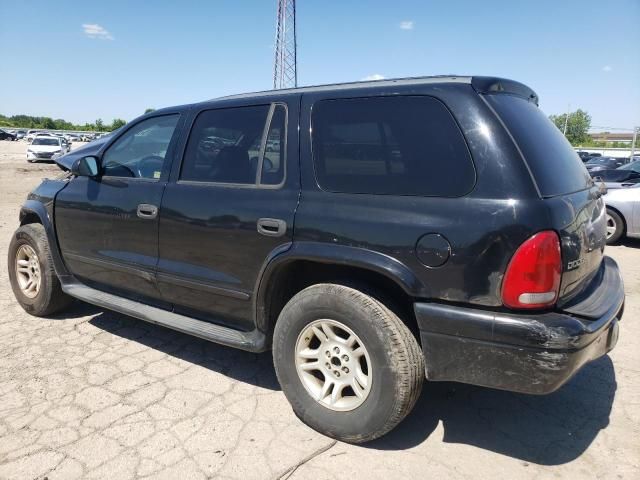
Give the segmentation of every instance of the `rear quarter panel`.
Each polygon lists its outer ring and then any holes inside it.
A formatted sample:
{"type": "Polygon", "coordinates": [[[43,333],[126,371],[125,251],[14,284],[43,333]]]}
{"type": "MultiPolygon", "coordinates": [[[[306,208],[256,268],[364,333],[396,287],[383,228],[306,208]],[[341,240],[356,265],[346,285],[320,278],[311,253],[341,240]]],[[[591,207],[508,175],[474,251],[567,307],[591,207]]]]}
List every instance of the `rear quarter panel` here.
{"type": "Polygon", "coordinates": [[[301,117],[301,161],[302,195],[296,218],[294,240],[337,244],[384,253],[407,266],[419,279],[417,291],[407,292],[417,297],[490,306],[501,306],[500,291],[503,273],[515,249],[534,232],[544,228],[549,222],[548,213],[538,196],[528,171],[512,142],[493,114],[468,84],[442,84],[366,90],[303,94],[301,117]],[[453,114],[462,130],[474,162],[477,176],[475,187],[464,197],[450,198],[332,193],[323,191],[316,182],[311,153],[311,116],[314,103],[320,99],[349,98],[379,95],[431,95],[442,101],[453,114]],[[450,258],[442,267],[433,268],[424,266],[416,257],[416,242],[426,233],[439,233],[447,239],[451,246],[450,258]]]}

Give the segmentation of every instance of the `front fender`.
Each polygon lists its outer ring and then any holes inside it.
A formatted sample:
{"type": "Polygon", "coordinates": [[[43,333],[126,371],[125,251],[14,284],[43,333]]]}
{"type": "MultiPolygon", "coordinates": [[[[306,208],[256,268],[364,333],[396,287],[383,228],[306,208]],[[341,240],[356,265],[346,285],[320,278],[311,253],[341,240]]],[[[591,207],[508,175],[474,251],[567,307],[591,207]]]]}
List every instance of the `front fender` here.
{"type": "Polygon", "coordinates": [[[48,210],[44,204],[37,200],[29,199],[22,205],[19,216],[21,225],[28,223],[34,223],[34,218],[37,218],[37,222],[42,224],[46,233],[53,262],[54,268],[57,275],[61,281],[70,274],[65,265],[62,259],[59,248],[52,218],[48,210]]]}

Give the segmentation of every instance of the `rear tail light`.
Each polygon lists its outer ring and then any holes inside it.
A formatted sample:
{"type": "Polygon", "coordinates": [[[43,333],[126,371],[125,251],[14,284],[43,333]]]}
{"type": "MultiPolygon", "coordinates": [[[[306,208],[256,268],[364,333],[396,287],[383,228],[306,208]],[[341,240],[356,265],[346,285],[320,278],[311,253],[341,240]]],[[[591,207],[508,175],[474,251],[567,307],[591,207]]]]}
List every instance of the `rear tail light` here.
{"type": "Polygon", "coordinates": [[[554,231],[544,231],[536,234],[525,241],[516,251],[509,263],[502,285],[502,301],[506,307],[518,309],[533,309],[553,306],[557,300],[562,270],[562,264],[559,237],[554,231]]]}

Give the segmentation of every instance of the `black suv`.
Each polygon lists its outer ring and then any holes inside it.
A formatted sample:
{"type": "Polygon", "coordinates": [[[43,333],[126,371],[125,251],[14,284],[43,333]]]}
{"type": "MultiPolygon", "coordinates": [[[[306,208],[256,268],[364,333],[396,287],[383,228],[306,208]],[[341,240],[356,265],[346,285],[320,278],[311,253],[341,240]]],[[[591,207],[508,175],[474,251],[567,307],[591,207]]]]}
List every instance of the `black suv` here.
{"type": "Polygon", "coordinates": [[[0,140],[4,140],[13,141],[17,140],[17,138],[16,134],[7,131],[0,128],[0,140]]]}
{"type": "Polygon", "coordinates": [[[607,353],[616,343],[625,296],[617,263],[604,255],[606,223],[602,194],[565,138],[537,107],[537,96],[530,88],[510,80],[482,77],[432,77],[311,87],[233,96],[197,104],[157,110],[133,121],[110,138],[101,139],[56,161],[70,171],[64,179],[43,182],[26,200],[9,251],[9,272],[14,294],[27,313],[46,317],[68,305],[72,297],[215,342],[255,352],[271,349],[278,379],[296,414],[314,429],[347,442],[365,442],[387,433],[410,412],[425,380],[455,381],[539,395],[556,390],[587,362],[607,353]]]}

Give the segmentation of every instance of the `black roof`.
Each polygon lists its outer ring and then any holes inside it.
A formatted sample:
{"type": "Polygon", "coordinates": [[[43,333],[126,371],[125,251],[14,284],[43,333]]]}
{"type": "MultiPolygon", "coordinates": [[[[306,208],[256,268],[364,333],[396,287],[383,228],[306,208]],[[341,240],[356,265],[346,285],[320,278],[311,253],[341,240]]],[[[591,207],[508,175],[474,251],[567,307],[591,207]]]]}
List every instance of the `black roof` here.
{"type": "Polygon", "coordinates": [[[211,99],[211,101],[242,98],[258,97],[279,94],[285,95],[288,94],[311,93],[326,91],[331,91],[374,87],[401,86],[430,84],[441,83],[471,83],[471,77],[465,76],[445,75],[441,76],[408,77],[404,78],[371,80],[307,86],[285,89],[277,89],[248,93],[225,96],[211,99]]]}
{"type": "Polygon", "coordinates": [[[473,76],[443,75],[441,76],[426,76],[350,82],[300,87],[285,89],[276,89],[224,96],[191,104],[160,109],[153,112],[153,114],[166,111],[174,111],[186,109],[196,106],[202,106],[223,101],[252,98],[295,95],[303,93],[311,93],[327,91],[352,90],[372,88],[372,87],[381,88],[397,86],[412,86],[442,84],[467,84],[472,85],[474,89],[480,93],[508,93],[524,97],[538,105],[538,97],[532,89],[521,83],[512,80],[496,77],[473,76]]]}

